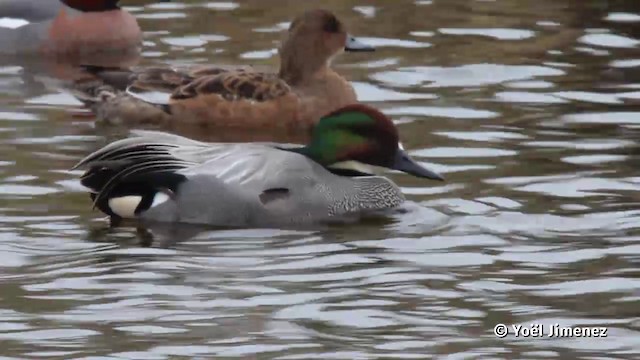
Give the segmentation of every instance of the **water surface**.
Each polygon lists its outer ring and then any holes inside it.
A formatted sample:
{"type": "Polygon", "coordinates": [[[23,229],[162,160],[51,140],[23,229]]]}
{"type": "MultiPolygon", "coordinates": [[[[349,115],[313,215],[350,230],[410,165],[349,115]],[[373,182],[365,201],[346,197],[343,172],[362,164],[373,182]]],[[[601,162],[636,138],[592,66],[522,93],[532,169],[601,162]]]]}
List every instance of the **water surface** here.
{"type": "MultiPolygon", "coordinates": [[[[636,359],[640,357],[640,222],[637,141],[640,130],[640,2],[557,0],[471,1],[330,0],[313,2],[333,10],[348,23],[351,32],[379,49],[373,54],[343,54],[334,65],[353,82],[361,99],[390,115],[397,122],[405,149],[446,176],[447,183],[431,182],[391,173],[410,199],[403,213],[358,224],[299,230],[152,229],[111,228],[103,216],[93,211],[71,165],[112,137],[112,132],[79,115],[81,105],[47,74],[62,76],[61,69],[11,63],[0,66],[0,354],[6,358],[95,359],[241,358],[268,359],[636,359]],[[607,339],[573,339],[497,338],[491,330],[497,323],[608,327],[607,339]]],[[[151,5],[136,0],[130,8],[146,33],[141,65],[233,64],[277,66],[275,47],[292,16],[309,7],[310,1],[177,1],[151,5]]]]}

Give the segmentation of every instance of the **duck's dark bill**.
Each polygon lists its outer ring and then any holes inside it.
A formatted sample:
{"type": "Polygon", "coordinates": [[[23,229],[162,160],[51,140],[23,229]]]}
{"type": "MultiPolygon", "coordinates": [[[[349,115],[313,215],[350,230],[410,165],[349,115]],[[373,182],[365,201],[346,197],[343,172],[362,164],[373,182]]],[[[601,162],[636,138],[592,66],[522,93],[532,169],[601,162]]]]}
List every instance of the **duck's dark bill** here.
{"type": "Polygon", "coordinates": [[[345,51],[350,51],[354,52],[359,51],[375,51],[375,48],[360,41],[354,37],[350,35],[347,35],[347,40],[345,48],[345,51]]]}
{"type": "Polygon", "coordinates": [[[398,149],[394,160],[393,169],[400,171],[419,177],[443,181],[444,179],[442,176],[435,172],[427,169],[412,159],[404,150],[398,149]]]}

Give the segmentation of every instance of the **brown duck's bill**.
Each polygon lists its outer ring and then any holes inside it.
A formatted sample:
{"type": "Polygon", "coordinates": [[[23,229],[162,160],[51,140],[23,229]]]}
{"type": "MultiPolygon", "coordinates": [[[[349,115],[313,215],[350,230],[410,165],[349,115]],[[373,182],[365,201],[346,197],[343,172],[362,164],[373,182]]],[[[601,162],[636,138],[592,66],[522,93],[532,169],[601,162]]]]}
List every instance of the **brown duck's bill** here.
{"type": "Polygon", "coordinates": [[[394,163],[392,169],[400,171],[419,177],[442,181],[445,179],[439,174],[435,172],[424,167],[411,158],[404,150],[398,149],[395,156],[394,163]]]}
{"type": "Polygon", "coordinates": [[[358,52],[376,51],[375,50],[375,48],[362,42],[356,38],[348,34],[347,35],[347,39],[345,47],[345,51],[358,52]]]}

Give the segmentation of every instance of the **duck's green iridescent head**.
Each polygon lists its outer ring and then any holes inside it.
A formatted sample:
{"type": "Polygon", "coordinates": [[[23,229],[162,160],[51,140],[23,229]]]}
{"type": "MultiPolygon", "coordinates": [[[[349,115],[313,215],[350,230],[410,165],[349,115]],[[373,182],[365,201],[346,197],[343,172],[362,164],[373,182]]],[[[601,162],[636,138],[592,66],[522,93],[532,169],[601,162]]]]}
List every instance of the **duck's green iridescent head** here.
{"type": "Polygon", "coordinates": [[[311,141],[301,152],[324,166],[330,166],[337,163],[353,161],[369,165],[378,166],[401,171],[415,176],[437,180],[443,180],[442,176],[424,167],[415,161],[400,147],[397,129],[391,120],[381,112],[371,107],[360,104],[353,104],[342,108],[323,117],[314,128],[311,141]]]}

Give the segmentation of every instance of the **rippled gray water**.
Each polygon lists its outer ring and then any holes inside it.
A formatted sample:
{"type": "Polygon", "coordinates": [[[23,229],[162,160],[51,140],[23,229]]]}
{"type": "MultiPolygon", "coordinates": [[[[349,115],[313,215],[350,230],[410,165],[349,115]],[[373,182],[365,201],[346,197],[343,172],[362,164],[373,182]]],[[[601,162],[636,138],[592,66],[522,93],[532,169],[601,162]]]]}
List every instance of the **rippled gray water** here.
{"type": "MultiPolygon", "coordinates": [[[[636,1],[524,0],[478,1],[464,0],[349,0],[313,2],[335,10],[358,36],[379,48],[374,54],[342,55],[335,66],[353,81],[362,100],[381,108],[398,122],[405,148],[447,176],[447,183],[433,184],[401,175],[393,175],[411,200],[403,213],[359,224],[307,230],[220,230],[112,228],[99,213],[93,211],[71,165],[105,142],[110,130],[94,126],[92,119],[72,115],[82,108],[42,72],[59,74],[59,68],[41,68],[9,63],[0,67],[0,353],[7,358],[116,358],[149,359],[181,358],[338,359],[408,358],[487,359],[640,359],[640,177],[637,171],[640,124],[640,3],[636,1]],[[608,338],[555,339],[496,337],[492,330],[497,323],[608,327],[608,338]]],[[[274,50],[285,23],[312,2],[255,0],[232,2],[191,1],[146,5],[138,0],[132,8],[145,32],[144,64],[210,63],[276,65],[274,50]]]]}

